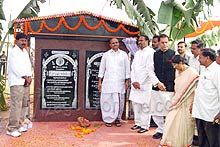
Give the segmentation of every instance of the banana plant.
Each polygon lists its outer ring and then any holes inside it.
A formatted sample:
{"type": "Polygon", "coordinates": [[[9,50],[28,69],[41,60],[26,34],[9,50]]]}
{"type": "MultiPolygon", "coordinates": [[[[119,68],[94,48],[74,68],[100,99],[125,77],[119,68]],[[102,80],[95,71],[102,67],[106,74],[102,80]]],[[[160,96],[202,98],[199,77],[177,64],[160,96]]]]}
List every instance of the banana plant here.
{"type": "Polygon", "coordinates": [[[191,33],[195,31],[195,29],[197,26],[197,17],[202,10],[204,0],[186,0],[183,4],[181,3],[177,0],[165,0],[167,1],[162,1],[161,4],[158,14],[158,23],[166,24],[167,26],[166,30],[161,32],[165,33],[170,37],[172,41],[171,48],[173,48],[174,44],[175,41],[184,38],[184,36],[191,33]]]}
{"type": "MultiPolygon", "coordinates": [[[[191,33],[195,31],[195,30],[198,25],[198,21],[197,19],[200,12],[206,13],[202,10],[204,10],[204,6],[209,6],[207,7],[213,6],[214,0],[187,0],[183,3],[182,3],[178,0],[165,0],[161,2],[160,8],[158,12],[158,15],[157,22],[155,22],[155,13],[148,7],[146,5],[143,0],[110,0],[111,4],[115,5],[120,9],[124,9],[127,14],[131,19],[136,20],[136,23],[140,30],[142,34],[146,34],[150,37],[155,34],[158,33],[164,33],[168,35],[171,39],[173,42],[171,46],[172,47],[173,46],[175,41],[184,38],[186,35],[191,33]],[[166,28],[163,30],[159,30],[158,27],[157,23],[166,24],[166,28]]],[[[220,0],[217,1],[220,2],[220,0]]]]}
{"type": "Polygon", "coordinates": [[[144,1],[144,0],[109,0],[112,2],[109,4],[114,5],[115,5],[120,9],[124,9],[126,12],[129,18],[130,18],[135,21],[136,21],[137,26],[138,26],[141,33],[142,34],[146,34],[151,38],[154,36],[159,29],[157,24],[155,20],[155,13],[148,7],[146,5],[144,1]]]}
{"type": "Polygon", "coordinates": [[[215,46],[215,45],[220,43],[220,38],[219,40],[220,36],[220,31],[218,27],[216,27],[211,30],[207,31],[203,34],[197,37],[197,39],[201,40],[202,41],[203,41],[205,47],[210,47],[215,46]]]}

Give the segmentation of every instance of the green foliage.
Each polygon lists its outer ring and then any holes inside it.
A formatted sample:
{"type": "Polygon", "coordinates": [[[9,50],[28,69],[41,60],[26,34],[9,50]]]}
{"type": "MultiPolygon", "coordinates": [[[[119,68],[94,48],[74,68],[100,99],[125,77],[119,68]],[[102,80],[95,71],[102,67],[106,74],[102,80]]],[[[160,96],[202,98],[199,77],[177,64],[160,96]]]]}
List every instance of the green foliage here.
{"type": "Polygon", "coordinates": [[[20,13],[17,18],[25,18],[37,16],[37,15],[40,11],[40,9],[37,3],[37,0],[31,0],[24,8],[20,13]]]}
{"type": "Polygon", "coordinates": [[[213,6],[213,4],[214,0],[204,0],[207,5],[209,5],[213,6]]]}
{"type": "MultiPolygon", "coordinates": [[[[30,0],[30,1],[23,9],[19,14],[16,19],[21,18],[27,18],[31,17],[38,16],[39,11],[40,13],[40,8],[37,2],[40,1],[42,3],[46,2],[44,1],[46,0],[30,0]]],[[[8,26],[9,30],[13,28],[13,24],[14,26],[13,22],[10,21],[8,26]]],[[[9,32],[11,32],[10,30],[9,32]]]]}
{"type": "MultiPolygon", "coordinates": [[[[30,0],[30,1],[19,14],[17,18],[25,18],[37,16],[40,11],[40,7],[39,7],[37,2],[39,1],[39,2],[43,3],[46,1],[44,0],[30,0]]],[[[7,109],[5,100],[3,92],[5,89],[5,88],[2,82],[3,82],[3,78],[4,77],[0,76],[0,108],[1,110],[5,110],[7,109]]],[[[9,34],[13,34],[14,33],[13,28],[14,25],[12,21],[9,21],[8,27],[8,31],[7,32],[3,38],[2,42],[1,40],[0,51],[1,51],[3,47],[7,37],[9,34]]],[[[3,0],[0,0],[0,20],[5,20],[5,16],[2,8],[3,6],[3,0]]],[[[2,29],[1,25],[2,25],[0,22],[0,29],[2,29]]]]}
{"type": "Polygon", "coordinates": [[[3,30],[2,24],[0,22],[0,30],[3,30]]]}
{"type": "Polygon", "coordinates": [[[122,4],[121,0],[115,0],[110,2],[112,3],[110,4],[116,4],[117,6],[117,8],[122,9],[122,4]]]}
{"type": "MultiPolygon", "coordinates": [[[[40,9],[37,2],[39,1],[39,2],[43,3],[46,1],[44,0],[30,0],[30,1],[23,9],[19,14],[16,19],[21,18],[25,18],[37,16],[37,15],[40,11],[40,9]]],[[[13,34],[14,33],[13,26],[14,26],[13,21],[10,20],[8,24],[8,30],[4,37],[3,38],[3,39],[0,46],[0,51],[1,51],[4,45],[4,43],[6,39],[9,34],[13,34]]]]}
{"type": "Polygon", "coordinates": [[[0,20],[6,20],[5,15],[3,11],[3,0],[0,0],[0,20]]]}
{"type": "Polygon", "coordinates": [[[201,40],[202,41],[203,41],[205,47],[211,47],[215,45],[220,43],[220,31],[218,27],[213,28],[212,30],[208,31],[205,33],[197,37],[197,39],[201,40]]]}
{"type": "Polygon", "coordinates": [[[146,34],[150,37],[151,37],[155,34],[158,29],[158,26],[156,22],[155,21],[154,17],[155,15],[152,10],[148,7],[146,5],[143,0],[135,0],[131,1],[127,0],[110,0],[112,5],[116,5],[118,7],[116,8],[122,9],[124,8],[129,18],[136,21],[139,28],[141,32],[141,34],[146,34]]]}
{"type": "MultiPolygon", "coordinates": [[[[131,19],[136,20],[138,26],[142,34],[146,34],[150,37],[158,32],[167,34],[173,41],[173,42],[177,40],[181,39],[188,34],[189,34],[195,31],[195,29],[198,25],[197,18],[200,12],[202,12],[205,5],[208,6],[213,6],[214,0],[186,0],[185,3],[181,3],[180,1],[176,0],[166,0],[161,2],[161,5],[157,16],[158,16],[157,22],[156,24],[155,19],[155,15],[151,10],[151,9],[147,7],[143,0],[110,0],[112,4],[117,5],[118,9],[122,9],[124,8],[127,14],[131,19]],[[167,24],[167,26],[164,30],[160,30],[159,31],[157,23],[167,24]]],[[[220,0],[217,1],[220,2],[220,0]]]]}
{"type": "Polygon", "coordinates": [[[5,87],[4,77],[2,76],[0,76],[0,110],[4,111],[7,110],[6,102],[4,96],[3,91],[4,93],[5,87]]]}
{"type": "Polygon", "coordinates": [[[0,92],[4,92],[5,88],[4,76],[0,76],[0,92]]]}
{"type": "Polygon", "coordinates": [[[158,13],[158,22],[160,23],[167,24],[167,27],[169,27],[169,32],[166,32],[170,37],[173,41],[181,39],[186,35],[191,33],[194,32],[195,24],[193,19],[192,18],[194,15],[193,11],[194,3],[192,3],[192,0],[188,1],[186,1],[185,5],[182,4],[176,0],[168,0],[162,2],[158,13]],[[166,17],[163,17],[163,15],[166,15],[166,17]]]}

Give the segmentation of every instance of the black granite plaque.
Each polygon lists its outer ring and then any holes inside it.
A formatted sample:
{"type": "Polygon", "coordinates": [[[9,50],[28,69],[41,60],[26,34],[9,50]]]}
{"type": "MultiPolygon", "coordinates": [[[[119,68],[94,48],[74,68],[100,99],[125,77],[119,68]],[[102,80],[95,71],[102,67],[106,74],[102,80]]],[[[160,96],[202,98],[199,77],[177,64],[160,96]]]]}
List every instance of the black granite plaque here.
{"type": "Polygon", "coordinates": [[[103,54],[103,52],[99,51],[86,51],[86,73],[86,84],[85,101],[86,109],[100,109],[100,93],[98,90],[98,76],[99,68],[101,60],[101,58],[103,54]]]}
{"type": "Polygon", "coordinates": [[[46,49],[42,49],[41,52],[41,59],[42,63],[41,70],[41,89],[42,87],[41,94],[41,109],[73,109],[77,108],[77,89],[78,81],[77,83],[78,77],[78,65],[79,55],[78,51],[72,50],[60,50],[46,49]]]}

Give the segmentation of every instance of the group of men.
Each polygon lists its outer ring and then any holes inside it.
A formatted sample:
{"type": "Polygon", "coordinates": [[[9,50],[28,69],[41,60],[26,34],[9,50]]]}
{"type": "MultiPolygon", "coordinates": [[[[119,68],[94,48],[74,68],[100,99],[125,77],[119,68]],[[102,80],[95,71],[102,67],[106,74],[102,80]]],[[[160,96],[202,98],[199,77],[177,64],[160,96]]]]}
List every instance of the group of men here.
{"type": "MultiPolygon", "coordinates": [[[[110,40],[110,45],[111,49],[103,55],[100,66],[99,76],[99,82],[98,86],[101,93],[101,108],[103,121],[105,122],[107,127],[111,127],[113,122],[117,127],[121,126],[120,121],[124,106],[124,97],[125,89],[129,88],[128,81],[130,77],[131,91],[129,97],[132,103],[134,114],[134,126],[131,127],[132,130],[137,130],[138,133],[143,133],[148,131],[150,126],[150,118],[151,116],[158,127],[155,134],[151,137],[158,139],[162,138],[164,126],[165,118],[169,110],[169,107],[174,91],[175,70],[170,62],[168,62],[176,53],[171,49],[169,49],[169,37],[163,33],[159,36],[155,36],[152,40],[152,48],[149,47],[150,39],[145,35],[139,36],[137,41],[139,50],[135,54],[131,66],[131,71],[130,73],[129,60],[125,52],[119,49],[119,43],[118,39],[114,38],[110,40]]],[[[212,86],[207,88],[204,84],[206,82],[200,80],[197,91],[205,91],[201,94],[197,94],[193,105],[195,105],[192,112],[192,116],[196,119],[200,146],[208,146],[208,143],[212,144],[213,139],[217,139],[220,144],[220,127],[219,123],[212,124],[219,120],[220,104],[220,81],[219,77],[220,71],[217,71],[220,67],[216,67],[215,63],[216,55],[212,49],[207,50],[212,53],[202,52],[203,43],[199,40],[191,41],[191,50],[193,57],[189,56],[185,53],[187,45],[182,41],[177,44],[177,50],[179,54],[185,58],[190,66],[194,68],[200,73],[204,70],[211,72],[213,76],[205,75],[205,80],[215,80],[212,86]],[[208,98],[211,93],[213,103],[208,98]],[[218,130],[217,135],[215,133],[213,127],[218,130]],[[211,65],[216,68],[215,72],[211,66],[211,65]],[[207,126],[213,129],[208,130],[207,130],[207,126]],[[210,91],[216,91],[213,93],[210,91]]]]}
{"type": "MultiPolygon", "coordinates": [[[[131,90],[129,98],[132,102],[134,113],[134,126],[131,127],[132,130],[137,130],[138,133],[143,133],[148,131],[150,126],[150,116],[158,126],[156,132],[152,137],[159,140],[163,135],[164,123],[164,118],[169,110],[169,105],[174,92],[175,71],[170,62],[167,62],[175,55],[175,51],[169,49],[169,37],[163,34],[153,38],[152,45],[153,49],[149,47],[150,39],[145,35],[139,36],[137,41],[139,50],[135,54],[130,68],[130,62],[127,53],[119,49],[119,40],[115,38],[110,39],[110,45],[111,49],[104,54],[101,60],[99,74],[98,88],[101,93],[100,103],[103,121],[105,122],[107,127],[111,127],[113,123],[119,128],[121,125],[121,119],[123,112],[125,100],[125,92],[131,85],[131,90]]],[[[200,147],[219,147],[220,143],[220,64],[220,50],[217,57],[215,51],[211,49],[202,49],[203,44],[200,40],[191,41],[191,51],[193,55],[188,60],[189,65],[197,70],[201,74],[194,100],[192,111],[192,115],[196,120],[196,124],[198,132],[199,144],[200,147]]],[[[27,130],[24,125],[25,114],[27,110],[29,93],[29,87],[32,81],[31,77],[32,75],[30,58],[26,50],[27,36],[23,34],[16,34],[16,45],[10,53],[8,60],[8,80],[10,88],[11,98],[11,108],[7,130],[6,134],[17,137],[27,130]]],[[[187,59],[184,50],[186,46],[185,42],[178,42],[178,51],[180,55],[187,59]]]]}

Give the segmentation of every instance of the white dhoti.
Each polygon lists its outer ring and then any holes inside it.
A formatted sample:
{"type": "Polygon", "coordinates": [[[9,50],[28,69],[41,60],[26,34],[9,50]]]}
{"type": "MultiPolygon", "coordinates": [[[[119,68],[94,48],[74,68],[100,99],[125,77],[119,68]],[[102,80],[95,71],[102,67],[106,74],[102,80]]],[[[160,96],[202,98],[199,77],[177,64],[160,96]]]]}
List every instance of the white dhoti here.
{"type": "Polygon", "coordinates": [[[102,116],[103,121],[107,123],[111,123],[117,119],[121,120],[122,114],[123,114],[124,106],[124,94],[116,93],[101,93],[101,97],[100,100],[102,116]]]}

